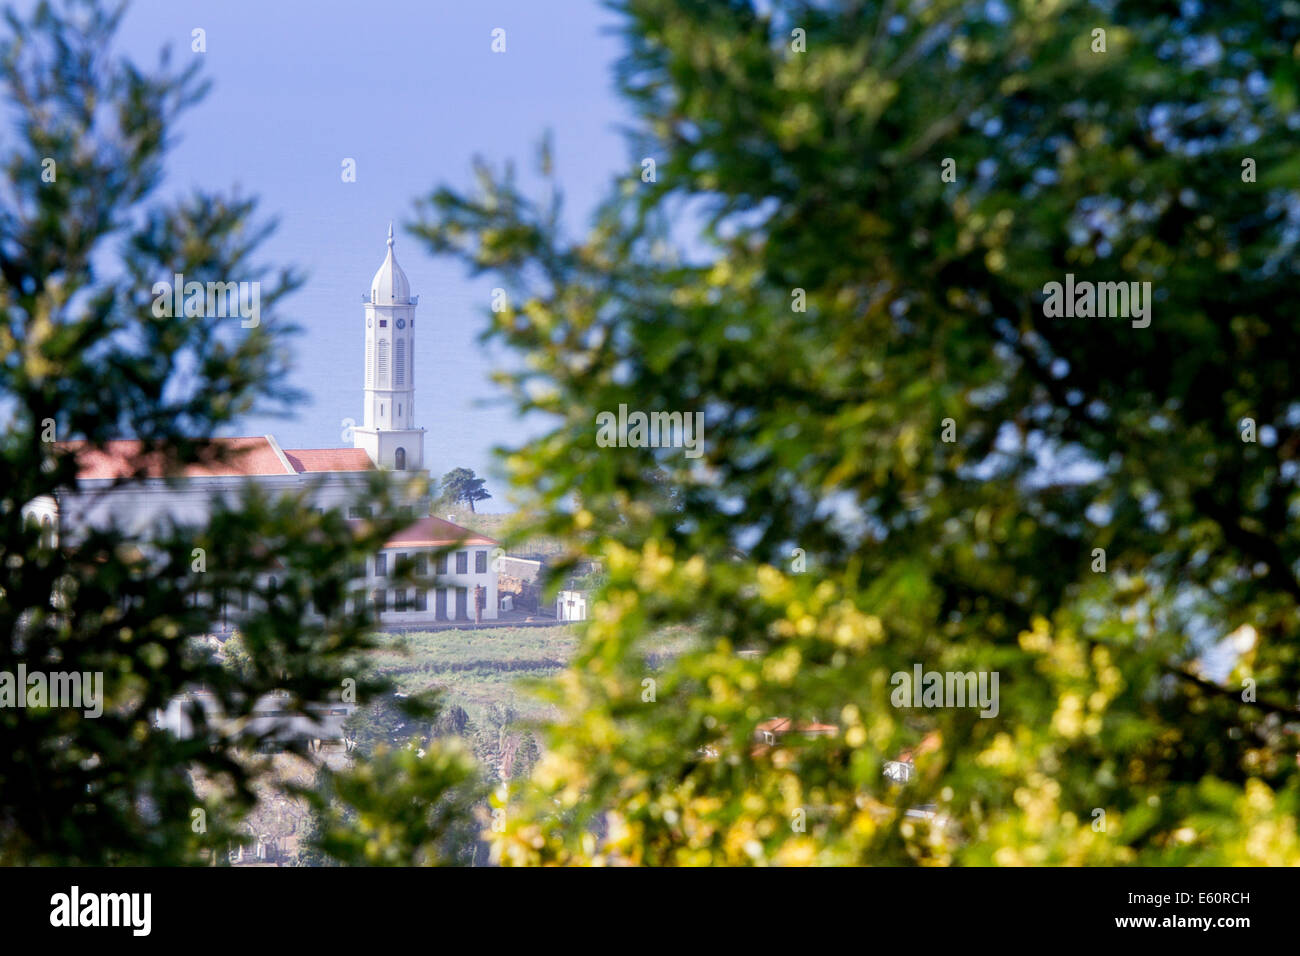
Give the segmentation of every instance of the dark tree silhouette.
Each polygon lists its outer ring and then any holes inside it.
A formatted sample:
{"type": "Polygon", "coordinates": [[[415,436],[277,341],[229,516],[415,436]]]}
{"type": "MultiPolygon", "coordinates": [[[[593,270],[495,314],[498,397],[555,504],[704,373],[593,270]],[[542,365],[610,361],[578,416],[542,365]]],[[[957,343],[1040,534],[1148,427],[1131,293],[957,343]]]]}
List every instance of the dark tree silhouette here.
{"type": "Polygon", "coordinates": [[[446,504],[465,503],[469,505],[471,512],[475,512],[475,502],[491,498],[491,494],[484,489],[485,480],[477,477],[472,470],[463,467],[454,469],[443,476],[441,481],[439,500],[446,504]]]}

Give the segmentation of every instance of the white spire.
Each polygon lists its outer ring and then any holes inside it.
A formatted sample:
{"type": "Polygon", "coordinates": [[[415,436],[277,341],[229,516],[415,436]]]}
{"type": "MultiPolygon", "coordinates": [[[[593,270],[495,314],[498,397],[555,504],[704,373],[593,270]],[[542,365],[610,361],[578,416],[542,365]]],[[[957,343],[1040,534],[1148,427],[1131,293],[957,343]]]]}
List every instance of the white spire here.
{"type": "Polygon", "coordinates": [[[388,250],[386,257],[372,280],[370,301],[378,305],[408,304],[411,300],[409,282],[404,272],[396,261],[393,249],[394,245],[392,225],[390,220],[387,241],[388,250]]]}
{"type": "Polygon", "coordinates": [[[389,222],[386,257],[374,277],[365,305],[364,370],[364,420],[353,431],[354,445],[365,450],[371,461],[380,467],[399,471],[424,469],[423,446],[424,430],[415,425],[415,314],[419,296],[411,296],[408,278],[395,260],[393,227],[389,222]]]}

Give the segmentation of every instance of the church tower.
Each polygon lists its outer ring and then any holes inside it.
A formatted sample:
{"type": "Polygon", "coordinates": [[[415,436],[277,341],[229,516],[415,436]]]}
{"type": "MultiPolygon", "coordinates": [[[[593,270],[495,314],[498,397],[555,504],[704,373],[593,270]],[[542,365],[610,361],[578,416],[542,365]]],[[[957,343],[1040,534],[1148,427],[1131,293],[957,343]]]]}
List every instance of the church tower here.
{"type": "Polygon", "coordinates": [[[363,425],[354,428],[354,446],[365,450],[376,466],[396,470],[423,470],[423,429],[414,426],[414,392],[413,355],[416,297],[411,297],[408,279],[395,259],[392,227],[389,223],[386,258],[372,280],[370,291],[365,297],[365,331],[364,414],[363,425]]]}

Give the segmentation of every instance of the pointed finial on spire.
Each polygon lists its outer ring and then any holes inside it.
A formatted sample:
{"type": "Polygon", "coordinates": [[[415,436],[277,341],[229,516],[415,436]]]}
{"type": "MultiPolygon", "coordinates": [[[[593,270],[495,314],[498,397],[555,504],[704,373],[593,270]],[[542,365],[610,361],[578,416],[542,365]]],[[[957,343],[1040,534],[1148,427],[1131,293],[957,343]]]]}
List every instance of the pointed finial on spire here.
{"type": "Polygon", "coordinates": [[[390,249],[394,244],[393,232],[392,223],[390,219],[388,229],[387,244],[390,249]]]}

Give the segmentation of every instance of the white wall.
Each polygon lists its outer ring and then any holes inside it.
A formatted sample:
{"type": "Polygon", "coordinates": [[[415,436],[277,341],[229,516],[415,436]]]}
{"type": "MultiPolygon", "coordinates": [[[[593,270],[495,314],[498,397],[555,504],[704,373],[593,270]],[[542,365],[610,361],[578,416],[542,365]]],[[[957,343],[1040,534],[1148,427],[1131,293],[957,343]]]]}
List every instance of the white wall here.
{"type": "MultiPolygon", "coordinates": [[[[35,516],[54,515],[62,534],[75,537],[77,528],[106,528],[114,524],[128,533],[147,539],[151,530],[168,520],[182,524],[207,525],[217,500],[234,506],[252,482],[269,494],[308,492],[312,508],[346,509],[366,487],[367,473],[338,472],[297,475],[190,479],[172,483],[156,478],[113,487],[111,479],[80,481],[76,490],[59,493],[57,507],[52,499],[33,501],[28,507],[35,516]]],[[[457,549],[447,554],[447,573],[437,575],[437,588],[447,589],[447,614],[455,615],[455,588],[467,588],[467,622],[474,622],[474,587],[481,584],[485,590],[484,620],[495,620],[499,616],[498,574],[492,570],[491,546],[481,545],[457,549]],[[467,573],[456,571],[456,551],[467,551],[467,573]],[[476,552],[484,552],[487,572],[476,572],[476,552]]],[[[452,621],[453,617],[437,618],[435,589],[429,588],[427,611],[414,611],[414,587],[406,587],[411,611],[395,611],[394,587],[387,587],[388,610],[379,616],[381,625],[407,626],[452,621]]],[[[392,575],[399,554],[415,555],[422,552],[427,555],[429,577],[433,577],[436,565],[433,549],[408,547],[387,549],[387,574],[382,578],[376,576],[374,558],[367,559],[366,578],[355,583],[369,595],[392,575]]],[[[236,623],[239,610],[232,606],[228,611],[230,623],[236,623]]]]}
{"type": "Polygon", "coordinates": [[[380,624],[405,626],[457,620],[474,621],[474,587],[481,584],[485,590],[485,606],[482,612],[483,620],[496,620],[499,615],[498,573],[492,570],[491,546],[478,545],[458,548],[446,554],[447,568],[446,573],[436,573],[436,560],[433,548],[400,548],[386,549],[387,573],[386,577],[376,577],[373,558],[367,562],[367,575],[364,585],[358,580],[357,587],[364,586],[368,595],[384,584],[395,568],[398,555],[405,554],[412,560],[420,553],[426,554],[428,576],[436,579],[436,586],[428,589],[426,611],[414,611],[414,587],[406,587],[410,610],[402,612],[394,609],[394,588],[387,585],[387,611],[380,615],[380,624]],[[459,586],[466,589],[466,619],[454,618],[456,612],[455,591],[459,586]],[[436,589],[445,589],[447,593],[446,618],[436,617],[436,589]],[[465,551],[467,573],[457,573],[456,554],[465,551]],[[476,572],[476,555],[479,551],[485,555],[486,572],[476,572]]]}
{"type": "Polygon", "coordinates": [[[345,507],[362,493],[366,486],[367,472],[332,472],[297,475],[182,479],[172,484],[164,479],[147,479],[116,486],[111,479],[81,480],[76,489],[59,492],[57,510],[62,534],[75,536],[77,528],[105,529],[115,524],[129,534],[143,536],[163,522],[170,520],[182,524],[204,526],[208,523],[216,502],[223,501],[230,507],[236,506],[244,492],[253,484],[272,495],[307,491],[313,507],[328,509],[345,507]]]}
{"type": "Polygon", "coordinates": [[[557,620],[564,621],[572,620],[579,621],[587,619],[587,596],[585,592],[577,591],[561,591],[557,597],[556,612],[557,620]]]}

